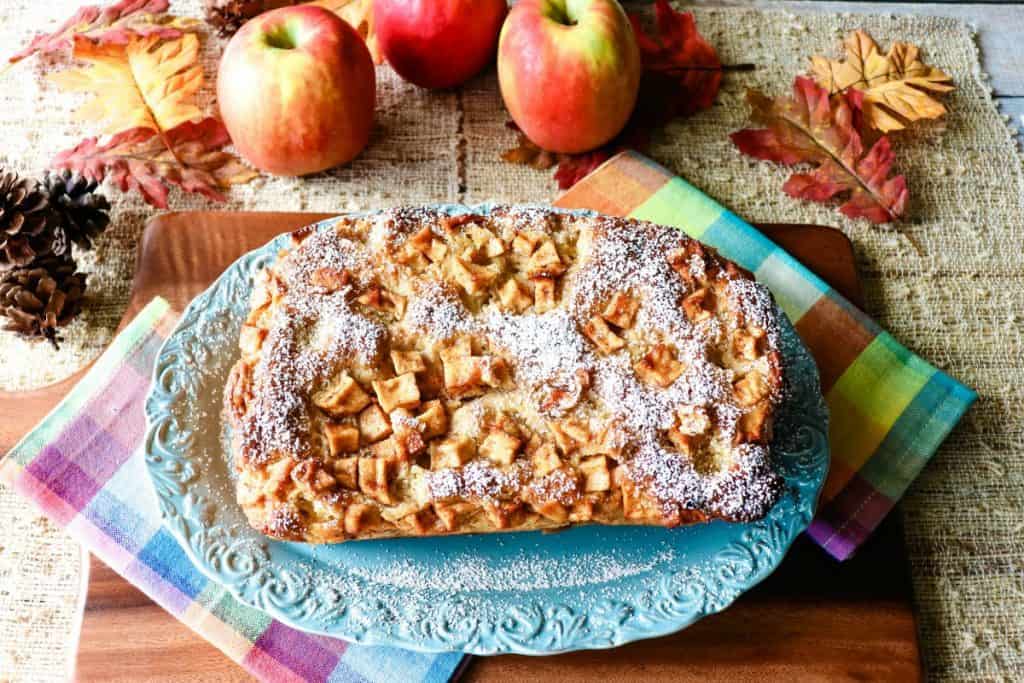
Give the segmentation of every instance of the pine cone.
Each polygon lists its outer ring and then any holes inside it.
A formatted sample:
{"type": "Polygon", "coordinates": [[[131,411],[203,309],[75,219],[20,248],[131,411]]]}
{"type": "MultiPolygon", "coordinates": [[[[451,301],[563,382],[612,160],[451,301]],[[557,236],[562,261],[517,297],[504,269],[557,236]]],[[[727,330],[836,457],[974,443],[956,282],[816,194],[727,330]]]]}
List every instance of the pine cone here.
{"type": "Polygon", "coordinates": [[[54,215],[51,210],[46,192],[33,180],[19,177],[18,173],[10,172],[0,173],[0,270],[26,266],[34,260],[52,254],[54,215]]]}
{"type": "Polygon", "coordinates": [[[57,328],[66,324],[81,311],[84,292],[86,287],[85,274],[77,272],[75,263],[71,258],[49,256],[28,267],[11,269],[0,274],[0,315],[7,318],[4,329],[29,338],[46,338],[58,349],[57,328]]]}
{"type": "Polygon", "coordinates": [[[66,169],[60,172],[53,173],[47,172],[43,182],[43,187],[47,194],[49,203],[57,220],[54,229],[53,253],[59,256],[70,253],[70,245],[73,243],[84,249],[92,249],[92,240],[108,226],[110,205],[107,199],[96,191],[98,184],[95,180],[89,180],[78,174],[66,169]]]}
{"type": "Polygon", "coordinates": [[[282,7],[298,4],[306,0],[204,0],[205,14],[206,21],[218,30],[219,35],[226,37],[234,34],[245,22],[263,12],[282,7]]]}

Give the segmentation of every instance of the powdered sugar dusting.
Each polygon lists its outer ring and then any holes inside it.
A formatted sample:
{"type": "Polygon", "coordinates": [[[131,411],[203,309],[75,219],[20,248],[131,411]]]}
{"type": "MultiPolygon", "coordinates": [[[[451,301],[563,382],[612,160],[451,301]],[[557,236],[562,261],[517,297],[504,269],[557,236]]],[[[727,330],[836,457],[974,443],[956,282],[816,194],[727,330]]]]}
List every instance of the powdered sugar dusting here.
{"type": "Polygon", "coordinates": [[[522,231],[552,233],[556,225],[556,213],[549,207],[537,205],[519,205],[517,206],[506,206],[496,207],[492,214],[500,221],[505,220],[514,231],[522,231]]]}
{"type": "Polygon", "coordinates": [[[387,334],[383,326],[352,310],[348,300],[351,295],[351,290],[343,289],[329,295],[311,295],[298,306],[292,308],[293,314],[301,318],[309,326],[307,333],[311,347],[320,351],[326,366],[328,359],[340,359],[344,357],[353,357],[366,366],[374,363],[381,355],[387,334]]]}
{"type": "Polygon", "coordinates": [[[727,291],[733,307],[741,312],[747,323],[755,325],[766,331],[771,346],[777,346],[779,342],[779,327],[774,315],[775,308],[769,290],[763,285],[752,280],[740,279],[732,279],[727,286],[727,291]]]}
{"type": "Polygon", "coordinates": [[[397,247],[404,243],[408,236],[418,231],[424,227],[430,227],[433,232],[439,235],[443,234],[439,221],[441,214],[435,209],[429,207],[415,206],[404,206],[387,209],[378,214],[376,223],[378,228],[382,230],[387,241],[393,246],[397,247]]]}
{"type": "Polygon", "coordinates": [[[578,329],[577,323],[567,310],[559,308],[543,314],[532,313],[516,315],[494,310],[487,315],[483,322],[483,328],[491,343],[512,358],[517,379],[535,386],[542,384],[556,385],[574,380],[577,371],[591,369],[597,362],[587,342],[578,329]]]}
{"type": "Polygon", "coordinates": [[[313,282],[313,271],[323,268],[347,272],[361,284],[368,282],[370,267],[369,254],[362,243],[338,234],[333,230],[320,230],[307,237],[300,248],[290,251],[287,259],[280,265],[280,275],[288,284],[290,291],[295,295],[291,298],[293,302],[303,295],[324,290],[313,282]]]}
{"type": "Polygon", "coordinates": [[[380,358],[388,337],[384,326],[353,311],[350,304],[354,284],[367,281],[368,258],[363,244],[338,236],[333,230],[324,230],[311,236],[282,263],[279,272],[285,292],[255,368],[253,381],[257,388],[245,419],[244,450],[251,462],[258,463],[271,459],[275,453],[302,454],[309,450],[310,420],[307,399],[317,384],[332,376],[343,362],[371,365],[380,358]],[[331,292],[314,282],[313,273],[322,267],[351,274],[353,282],[331,292]]]}
{"type": "Polygon", "coordinates": [[[529,486],[530,491],[536,499],[548,501],[554,500],[564,505],[570,505],[576,500],[579,490],[578,481],[563,468],[552,472],[541,479],[532,482],[529,486]]]}
{"type": "Polygon", "coordinates": [[[767,466],[767,449],[744,446],[744,453],[763,453],[765,461],[759,469],[752,469],[752,456],[736,460],[737,467],[725,467],[712,472],[697,470],[693,462],[665,446],[662,434],[674,425],[678,408],[683,405],[708,405],[718,425],[719,445],[723,450],[730,446],[741,411],[726,400],[730,384],[730,373],[698,357],[675,382],[665,389],[657,389],[638,381],[621,355],[599,366],[595,374],[594,389],[605,405],[619,405],[618,418],[631,433],[636,452],[624,462],[632,479],[642,485],[671,511],[676,504],[686,509],[713,510],[732,519],[754,519],[764,515],[777,496],[778,481],[767,466]]]}
{"type": "Polygon", "coordinates": [[[652,440],[657,438],[657,433],[672,427],[676,418],[676,412],[682,405],[702,405],[721,401],[725,397],[729,379],[726,371],[696,357],[683,374],[665,390],[641,382],[634,373],[625,354],[618,354],[609,358],[597,368],[594,381],[594,391],[606,406],[616,406],[616,414],[632,432],[652,440]]]}
{"type": "Polygon", "coordinates": [[[393,561],[382,567],[374,567],[372,571],[354,567],[353,574],[365,580],[415,592],[437,590],[449,592],[518,590],[523,591],[590,586],[607,583],[645,573],[662,564],[672,563],[677,557],[671,548],[662,548],[643,560],[621,557],[615,552],[583,553],[574,558],[574,572],[565,572],[565,561],[558,559],[540,559],[533,555],[524,553],[503,559],[500,566],[495,566],[485,558],[467,554],[461,554],[445,562],[439,570],[425,571],[423,565],[406,560],[393,561]]]}
{"type": "Polygon", "coordinates": [[[465,307],[456,293],[438,281],[432,280],[423,283],[418,289],[416,297],[411,300],[403,322],[408,327],[437,341],[444,341],[460,333],[466,333],[474,330],[475,325],[470,313],[465,307]]]}
{"type": "Polygon", "coordinates": [[[645,441],[627,464],[633,479],[644,483],[659,500],[677,503],[688,509],[713,509],[723,516],[739,521],[749,521],[764,516],[775,500],[781,479],[771,468],[768,449],[762,446],[747,444],[738,447],[737,466],[725,469],[712,476],[703,476],[696,471],[693,464],[655,443],[645,441]]]}
{"type": "MultiPolygon", "coordinates": [[[[482,302],[477,313],[466,307],[455,284],[425,277],[412,279],[413,290],[398,329],[421,335],[436,344],[465,333],[476,338],[485,360],[497,355],[508,361],[514,386],[504,389],[512,404],[530,402],[544,419],[555,419],[574,409],[597,429],[610,425],[625,449],[617,456],[631,478],[670,511],[681,507],[714,512],[733,518],[751,518],[777,497],[766,449],[733,445],[744,410],[735,401],[733,385],[739,376],[716,360],[727,337],[715,308],[722,294],[713,295],[711,315],[696,323],[690,322],[695,287],[720,286],[744,324],[762,327],[775,347],[779,337],[772,298],[765,288],[726,267],[717,257],[699,252],[670,262],[669,255],[689,252],[695,245],[674,229],[626,220],[599,217],[571,222],[556,240],[580,233],[577,258],[557,285],[562,294],[556,307],[545,312],[512,313],[500,307],[497,296],[482,302]],[[631,328],[617,331],[630,340],[623,350],[602,353],[581,331],[615,293],[626,293],[640,305],[631,328]],[[680,408],[703,407],[714,425],[710,446],[714,456],[697,465],[666,440],[679,421],[680,408]],[[666,387],[641,378],[636,363],[657,343],[668,344],[681,369],[666,387]]],[[[310,416],[306,400],[317,384],[351,363],[374,366],[389,343],[387,326],[350,308],[354,293],[391,265],[386,256],[410,234],[427,226],[445,240],[460,222],[488,220],[479,216],[449,217],[434,210],[416,207],[382,212],[370,226],[374,255],[364,243],[325,229],[309,237],[282,262],[279,272],[287,291],[254,373],[257,386],[245,435],[250,453],[302,452],[309,442],[310,416]],[[322,267],[345,275],[344,286],[322,287],[314,276],[322,267]]],[[[426,472],[423,478],[428,499],[494,501],[517,496],[532,478],[532,467],[522,458],[510,468],[475,459],[461,468],[426,472]]],[[[556,214],[542,207],[498,208],[493,210],[494,227],[509,240],[519,230],[555,234],[556,214]]],[[[579,497],[577,479],[559,471],[530,483],[537,497],[570,504],[579,497]]]]}
{"type": "Polygon", "coordinates": [[[688,270],[691,276],[698,279],[704,277],[706,273],[706,265],[703,258],[698,254],[692,254],[688,261],[688,270]]]}
{"type": "Polygon", "coordinates": [[[686,291],[683,283],[672,269],[666,257],[667,253],[683,245],[683,239],[677,231],[647,225],[615,227],[613,223],[604,222],[596,229],[591,253],[587,258],[585,267],[579,268],[570,284],[574,294],[573,304],[574,314],[584,320],[614,292],[627,292],[639,297],[642,303],[637,319],[638,328],[670,340],[693,336],[693,327],[684,314],[680,302],[686,291]]]}
{"type": "Polygon", "coordinates": [[[434,500],[442,500],[456,498],[485,500],[492,501],[509,498],[518,492],[526,472],[522,467],[514,467],[509,470],[501,470],[483,461],[473,461],[460,469],[445,469],[427,472],[424,477],[429,495],[434,500]]]}
{"type": "Polygon", "coordinates": [[[287,506],[280,506],[273,509],[267,518],[265,525],[267,532],[280,537],[288,537],[294,534],[301,533],[303,526],[302,522],[294,508],[287,506]]]}

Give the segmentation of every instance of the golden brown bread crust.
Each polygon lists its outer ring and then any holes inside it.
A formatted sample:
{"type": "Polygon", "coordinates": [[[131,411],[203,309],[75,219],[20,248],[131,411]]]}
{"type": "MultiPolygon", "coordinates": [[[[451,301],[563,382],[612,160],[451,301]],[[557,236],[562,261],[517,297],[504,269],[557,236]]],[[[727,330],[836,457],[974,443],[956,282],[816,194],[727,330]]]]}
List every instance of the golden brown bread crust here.
{"type": "Polygon", "coordinates": [[[224,390],[238,478],[238,500],[254,528],[278,539],[332,543],[357,538],[556,528],[574,523],[679,525],[717,518],[740,521],[763,517],[782,491],[767,449],[783,379],[772,297],[749,273],[671,228],[623,219],[572,215],[526,206],[458,216],[427,208],[397,209],[362,218],[342,218],[328,230],[299,230],[277,260],[258,276],[240,341],[241,355],[224,390]]]}

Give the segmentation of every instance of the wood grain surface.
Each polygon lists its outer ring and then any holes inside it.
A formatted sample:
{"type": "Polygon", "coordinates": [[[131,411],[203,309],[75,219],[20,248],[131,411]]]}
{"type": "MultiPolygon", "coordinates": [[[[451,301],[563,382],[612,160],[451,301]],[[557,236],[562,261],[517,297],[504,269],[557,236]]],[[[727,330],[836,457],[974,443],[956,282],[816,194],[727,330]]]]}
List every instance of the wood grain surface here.
{"type": "MultiPolygon", "coordinates": [[[[890,680],[911,681],[920,679],[919,655],[901,530],[894,513],[855,559],[838,565],[805,538],[800,538],[777,572],[727,610],[677,634],[604,651],[590,651],[547,657],[504,656],[474,659],[464,676],[468,681],[585,681],[890,680]]],[[[93,559],[77,664],[79,681],[245,681],[249,676],[206,641],[189,630],[102,563],[93,559]]],[[[306,214],[202,213],[168,214],[152,220],[143,237],[128,319],[154,295],[164,296],[179,310],[239,255],[278,234],[324,217],[306,214]]],[[[811,226],[760,226],[768,235],[855,303],[863,302],[850,243],[839,231],[811,226]]],[[[5,448],[43,416],[70,383],[17,395],[23,407],[17,424],[0,426],[0,448],[5,448]]]]}

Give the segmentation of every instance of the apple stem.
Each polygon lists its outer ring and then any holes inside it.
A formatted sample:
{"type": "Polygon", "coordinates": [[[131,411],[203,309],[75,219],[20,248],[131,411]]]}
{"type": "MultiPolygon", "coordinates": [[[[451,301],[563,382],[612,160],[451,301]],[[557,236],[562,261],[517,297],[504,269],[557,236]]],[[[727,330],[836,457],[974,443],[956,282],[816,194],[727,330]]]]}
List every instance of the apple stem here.
{"type": "Polygon", "coordinates": [[[756,64],[750,63],[740,63],[738,64],[728,64],[717,66],[702,66],[698,65],[688,66],[683,66],[665,70],[665,73],[670,76],[678,76],[690,71],[709,72],[715,72],[719,71],[726,72],[747,72],[756,70],[758,68],[756,64]]]}
{"type": "Polygon", "coordinates": [[[728,71],[747,72],[756,70],[758,68],[756,64],[752,63],[740,63],[738,64],[722,65],[721,69],[724,71],[728,71]]]}

